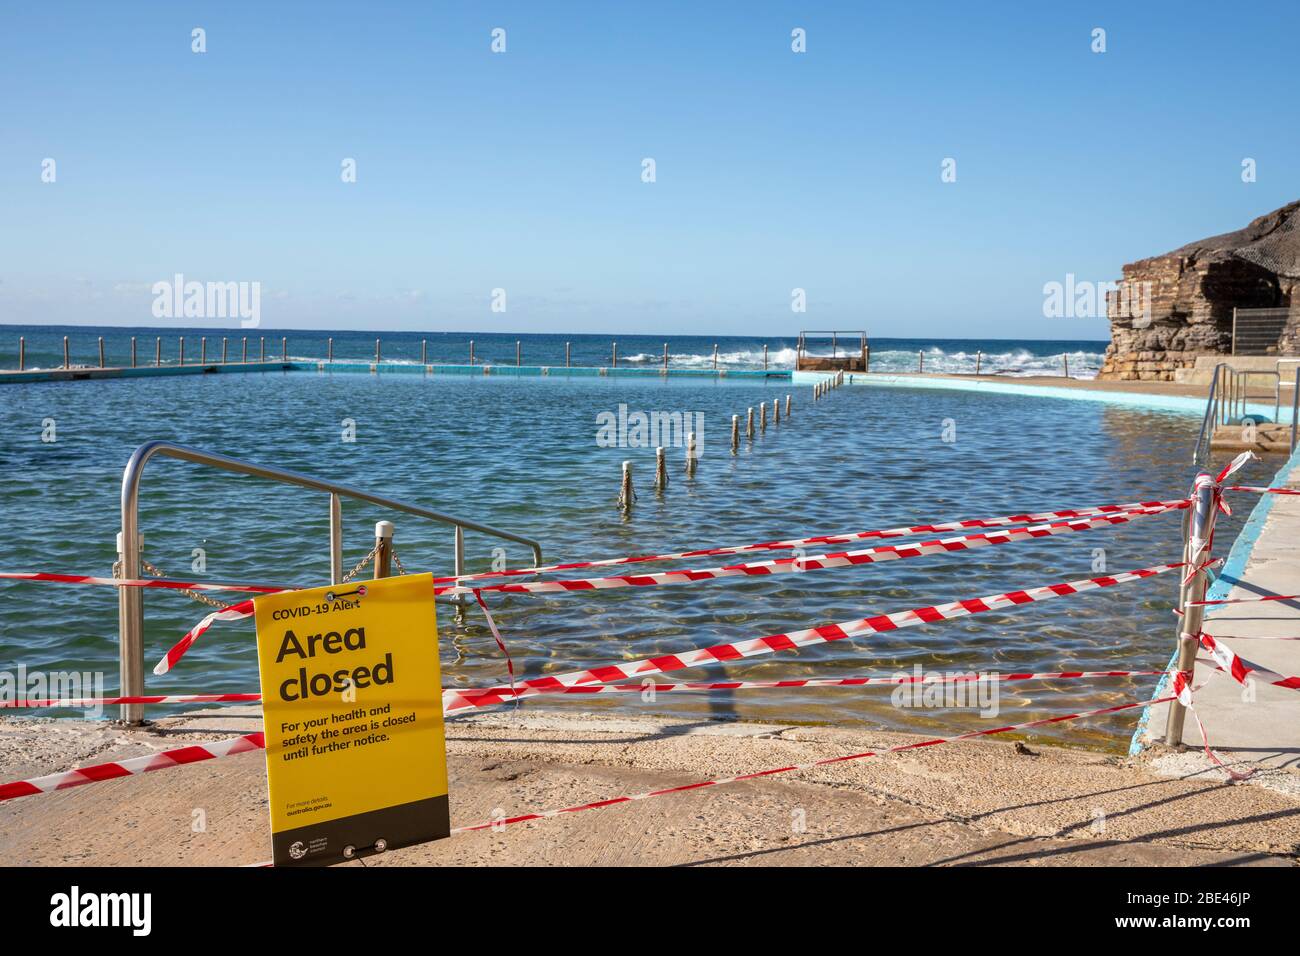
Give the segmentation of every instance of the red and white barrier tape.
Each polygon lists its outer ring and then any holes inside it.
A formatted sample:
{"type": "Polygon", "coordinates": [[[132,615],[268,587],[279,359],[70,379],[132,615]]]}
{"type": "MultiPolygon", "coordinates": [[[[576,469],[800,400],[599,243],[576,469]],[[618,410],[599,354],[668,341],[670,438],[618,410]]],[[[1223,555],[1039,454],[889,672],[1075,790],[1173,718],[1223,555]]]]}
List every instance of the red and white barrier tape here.
{"type": "Polygon", "coordinates": [[[227,693],[223,694],[142,695],[130,696],[65,698],[26,698],[8,701],[0,700],[0,709],[59,708],[73,708],[77,709],[101,706],[111,706],[133,704],[228,703],[239,702],[261,702],[261,693],[227,693]]]}
{"type": "Polygon", "coordinates": [[[1229,648],[1221,644],[1210,634],[1202,632],[1199,636],[1200,643],[1235,680],[1244,685],[1252,674],[1259,680],[1268,684],[1294,690],[1300,690],[1300,677],[1283,675],[1238,655],[1229,648]]]}
{"type": "MultiPolygon", "coordinates": [[[[29,779],[0,784],[0,802],[133,775],[265,749],[265,735],[259,731],[227,740],[184,747],[144,756],[109,762],[29,779]]],[[[904,751],[1112,713],[1134,708],[1167,702],[1175,698],[1168,697],[1147,701],[1137,702],[972,732],[950,737],[935,738],[894,747],[691,784],[534,814],[527,814],[491,823],[454,828],[451,833],[461,833],[558,815],[707,787],[904,751]]]]}
{"type": "Polygon", "coordinates": [[[459,581],[490,579],[496,577],[520,576],[646,562],[657,562],[770,550],[786,550],[808,546],[847,543],[868,539],[901,537],[950,531],[1079,518],[1152,509],[1164,510],[1188,508],[1189,502],[1185,499],[1105,505],[1085,508],[1017,514],[991,518],[958,520],[940,523],[817,536],[735,546],[728,546],[671,553],[621,557],[445,577],[434,577],[434,584],[453,584],[459,581]]]}
{"type": "Polygon", "coordinates": [[[1295,496],[1300,495],[1300,490],[1295,489],[1283,488],[1248,486],[1230,486],[1225,490],[1256,493],[1264,493],[1295,496]]]}
{"type": "Polygon", "coordinates": [[[1261,602],[1300,599],[1300,595],[1269,595],[1246,598],[1206,600],[1187,602],[1189,606],[1211,606],[1261,602]]]}
{"type": "MultiPolygon", "coordinates": [[[[850,678],[817,678],[762,681],[729,681],[652,683],[648,679],[640,684],[580,685],[556,689],[559,693],[588,694],[612,692],[640,692],[703,691],[900,685],[914,683],[934,684],[1055,680],[1159,676],[1169,671],[1075,671],[1002,673],[992,672],[854,677],[850,678]]],[[[224,694],[155,695],[69,698],[28,698],[0,702],[0,709],[81,708],[130,704],[255,703],[262,700],[261,693],[230,693],[224,694]]]]}
{"type": "MultiPolygon", "coordinates": [[[[1175,671],[1173,675],[1173,685],[1177,701],[1183,705],[1196,722],[1203,744],[1205,754],[1212,763],[1223,770],[1235,781],[1244,781],[1253,776],[1254,770],[1240,772],[1230,767],[1214,752],[1209,743],[1207,731],[1193,704],[1193,689],[1190,676],[1186,672],[1175,671]]],[[[1187,640],[1194,639],[1191,635],[1183,634],[1182,639],[1187,640]]]]}
{"type": "Polygon", "coordinates": [[[544,693],[558,687],[611,682],[673,671],[695,666],[730,661],[844,639],[857,634],[876,633],[1066,596],[1147,578],[1183,567],[1182,563],[1157,565],[1132,571],[925,607],[698,649],[675,655],[668,655],[519,681],[514,692],[508,687],[457,690],[444,693],[444,713],[496,705],[516,697],[544,693]]]}
{"type": "Polygon", "coordinates": [[[44,572],[22,572],[0,573],[0,580],[143,588],[176,590],[227,591],[253,593],[277,593],[298,588],[292,586],[262,585],[183,581],[167,579],[124,579],[44,572]]]}
{"type": "Polygon", "coordinates": [[[564,694],[591,694],[621,692],[644,692],[701,691],[869,686],[873,685],[944,684],[1082,679],[1165,675],[1169,671],[1074,671],[1010,673],[982,672],[951,674],[898,675],[885,677],[819,678],[764,681],[731,681],[654,683],[647,679],[639,684],[586,684],[557,688],[552,692],[564,694]]]}
{"type": "Polygon", "coordinates": [[[159,675],[166,673],[180,660],[197,639],[218,621],[232,621],[245,619],[254,615],[254,603],[250,598],[236,603],[207,615],[187,632],[185,636],[166,652],[165,656],[154,666],[153,673],[159,675]]]}
{"type": "MultiPolygon", "coordinates": [[[[486,608],[478,594],[482,591],[513,593],[545,593],[691,583],[733,576],[761,576],[866,564],[959,551],[1089,529],[1101,525],[1125,523],[1136,517],[1160,514],[1174,509],[1174,505],[1160,503],[1129,512],[1102,515],[1056,523],[968,535],[905,546],[884,545],[853,552],[781,559],[708,569],[694,569],[577,580],[494,585],[477,588],[462,586],[435,587],[435,595],[473,593],[480,605],[486,608]]],[[[254,615],[252,600],[237,603],[204,618],[167,652],[152,670],[155,675],[167,673],[184,655],[197,639],[217,621],[241,620],[254,615]]],[[[489,615],[489,624],[498,643],[505,652],[505,647],[489,615]]]]}
{"type": "Polygon", "coordinates": [[[183,747],[143,756],[104,763],[30,779],[0,784],[0,802],[12,799],[108,780],[264,749],[264,734],[259,732],[220,741],[183,747]]]}
{"type": "Polygon", "coordinates": [[[1137,517],[1164,513],[1172,509],[1160,507],[1119,514],[1098,516],[1031,526],[964,535],[907,545],[882,545],[856,551],[799,557],[791,557],[712,568],[674,570],[634,575],[621,575],[597,578],[490,585],[480,587],[456,586],[435,587],[435,595],[489,592],[510,593],[551,593],[681,584],[737,576],[764,576],[869,564],[967,550],[1091,529],[1101,526],[1126,523],[1137,517]]]}
{"type": "Polygon", "coordinates": [[[552,818],[565,814],[629,803],[656,797],[714,787],[737,782],[753,780],[894,753],[946,744],[979,737],[1000,734],[1089,717],[1109,714],[1139,707],[1150,706],[1171,701],[1174,697],[1165,697],[1032,721],[1014,725],[975,731],[951,737],[938,737],[893,747],[850,754],[728,777],[718,778],[534,813],[529,813],[478,824],[453,828],[451,832],[457,834],[498,828],[519,823],[552,818]]]}

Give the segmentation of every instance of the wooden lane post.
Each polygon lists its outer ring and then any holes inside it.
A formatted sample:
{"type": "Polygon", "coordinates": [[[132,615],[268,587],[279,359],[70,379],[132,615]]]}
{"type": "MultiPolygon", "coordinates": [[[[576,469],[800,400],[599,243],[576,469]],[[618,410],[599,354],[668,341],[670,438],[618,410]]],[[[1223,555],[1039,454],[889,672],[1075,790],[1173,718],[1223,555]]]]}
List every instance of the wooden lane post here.
{"type": "Polygon", "coordinates": [[[628,460],[622,463],[622,473],[618,506],[621,512],[626,515],[630,513],[635,499],[632,477],[632,461],[628,460]]]}

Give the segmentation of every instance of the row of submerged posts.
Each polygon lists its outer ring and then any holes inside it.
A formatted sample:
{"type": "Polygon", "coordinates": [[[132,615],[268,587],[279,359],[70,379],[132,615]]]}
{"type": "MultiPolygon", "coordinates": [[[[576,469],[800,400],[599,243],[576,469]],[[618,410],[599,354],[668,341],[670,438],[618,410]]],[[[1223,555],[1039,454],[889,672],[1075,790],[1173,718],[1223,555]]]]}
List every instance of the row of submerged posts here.
{"type": "MultiPolygon", "coordinates": [[[[208,356],[208,337],[204,336],[199,339],[198,361],[189,364],[207,365],[214,364],[229,364],[229,337],[221,337],[220,359],[210,362],[208,356]]],[[[70,338],[65,335],[62,339],[62,369],[86,368],[82,365],[74,366],[71,359],[70,338]]],[[[133,335],[130,339],[130,351],[129,368],[141,367],[139,359],[138,338],[133,335]]],[[[153,366],[162,366],[164,362],[163,337],[155,337],[153,366]]],[[[18,371],[26,371],[26,336],[19,336],[18,371]]],[[[98,368],[107,368],[105,340],[101,335],[98,339],[98,368]]],[[[178,338],[177,365],[186,365],[186,337],[182,336],[178,338]]],[[[266,336],[258,338],[256,362],[266,363],[266,336]]],[[[249,363],[249,337],[242,337],[239,363],[249,363]]],[[[280,341],[281,353],[280,361],[287,361],[287,337],[282,337],[280,341]]]]}
{"type": "MultiPolygon", "coordinates": [[[[197,365],[229,364],[229,337],[221,337],[220,359],[209,362],[207,336],[199,338],[199,355],[197,365]]],[[[62,368],[87,367],[72,365],[70,336],[62,336],[62,368]]],[[[19,336],[18,371],[26,371],[26,336],[19,336]]],[[[130,368],[140,367],[137,337],[130,338],[130,368]]],[[[163,337],[156,337],[153,365],[160,366],[164,364],[163,337]]],[[[264,336],[258,338],[255,362],[267,362],[266,340],[264,336]]],[[[178,338],[177,364],[186,365],[186,337],[182,336],[178,338]]],[[[104,336],[98,338],[98,368],[107,368],[104,336]]],[[[618,342],[611,341],[609,368],[617,368],[619,363],[618,342]]],[[[476,351],[475,341],[471,339],[468,344],[468,362],[471,366],[480,364],[476,351]]],[[[249,362],[249,337],[242,337],[239,362],[249,362]]],[[[374,363],[381,364],[383,352],[382,338],[375,338],[374,363]]],[[[420,365],[428,365],[428,339],[421,339],[420,365]]],[[[664,342],[661,368],[668,370],[671,356],[668,343],[664,342]]],[[[334,337],[326,340],[326,362],[334,362],[334,337]]],[[[522,340],[515,340],[515,366],[522,366],[522,340]]],[[[720,368],[719,347],[715,342],[712,352],[712,367],[716,372],[720,368]]],[[[280,361],[288,361],[287,337],[280,337],[280,361]]],[[[572,367],[572,342],[565,342],[565,367],[572,367]]],[[[764,371],[769,370],[769,347],[764,343],[762,365],[764,371]]]]}
{"type": "MultiPolygon", "coordinates": [[[[621,467],[620,491],[617,500],[618,509],[625,515],[629,513],[637,500],[633,478],[633,461],[624,460],[621,467]]],[[[769,418],[767,401],[758,403],[757,426],[754,406],[749,406],[745,412],[744,437],[751,445],[756,437],[766,433],[769,418]]],[[[666,491],[669,481],[666,452],[662,445],[656,448],[656,461],[654,487],[656,494],[662,495],[666,491]]],[[[695,476],[699,455],[696,432],[687,433],[685,473],[688,478],[695,476]]],[[[813,400],[818,401],[832,390],[845,384],[844,373],[841,371],[813,385],[813,400]]],[[[733,456],[740,454],[742,429],[739,415],[731,415],[730,451],[733,456]]],[[[771,400],[771,422],[774,428],[782,421],[782,400],[778,397],[771,400]]],[[[788,421],[792,415],[792,394],[786,394],[784,398],[784,416],[788,421]]]]}

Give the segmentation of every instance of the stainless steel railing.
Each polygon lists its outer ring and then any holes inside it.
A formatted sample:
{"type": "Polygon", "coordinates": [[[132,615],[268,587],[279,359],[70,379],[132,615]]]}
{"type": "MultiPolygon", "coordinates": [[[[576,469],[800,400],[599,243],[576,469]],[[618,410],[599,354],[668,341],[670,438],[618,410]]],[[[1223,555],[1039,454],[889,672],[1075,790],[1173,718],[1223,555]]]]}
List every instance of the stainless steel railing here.
{"type": "MultiPolygon", "coordinates": [[[[500,529],[289,470],[254,463],[156,439],[139,446],[128,461],[123,474],[121,498],[121,530],[118,542],[120,576],[131,580],[140,577],[141,553],[138,507],[141,480],[147,463],[156,455],[329,493],[331,583],[339,583],[342,577],[342,498],[349,498],[454,527],[454,574],[464,574],[464,530],[468,530],[524,545],[532,550],[535,567],[543,564],[542,546],[535,540],[500,529]]],[[[144,694],[143,621],[143,591],[136,587],[119,588],[119,618],[120,692],[124,697],[144,694]]],[[[121,720],[129,725],[143,722],[143,705],[122,705],[121,720]]]]}
{"type": "MultiPolygon", "coordinates": [[[[1193,467],[1203,467],[1207,462],[1214,431],[1217,427],[1237,422],[1248,413],[1250,379],[1261,377],[1272,380],[1274,404],[1273,422],[1279,423],[1281,403],[1281,372],[1274,370],[1235,369],[1228,363],[1219,363],[1215,367],[1207,398],[1206,408],[1192,457],[1193,467]]],[[[1297,433],[1297,400],[1300,395],[1300,368],[1296,368],[1296,390],[1292,395],[1291,448],[1295,450],[1297,433]]]]}

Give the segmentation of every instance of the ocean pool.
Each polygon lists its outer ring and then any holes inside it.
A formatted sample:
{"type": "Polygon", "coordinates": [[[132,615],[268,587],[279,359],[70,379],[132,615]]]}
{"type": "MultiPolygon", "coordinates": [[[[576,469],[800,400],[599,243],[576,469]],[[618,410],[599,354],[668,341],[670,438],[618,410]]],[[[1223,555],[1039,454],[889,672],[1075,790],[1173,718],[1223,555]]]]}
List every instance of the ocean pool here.
{"type": "MultiPolygon", "coordinates": [[[[1187,463],[1198,417],[1034,396],[900,388],[841,388],[814,404],[808,387],[720,380],[451,378],[295,372],[27,385],[5,389],[0,406],[0,513],[7,531],[0,568],[108,574],[115,557],[121,471],[132,450],[145,440],[164,439],[326,477],[534,537],[543,544],[548,563],[715,546],[943,520],[1181,496],[1193,475],[1187,463]],[[654,447],[604,447],[596,440],[602,413],[616,413],[626,410],[700,415],[704,449],[694,479],[684,476],[682,448],[669,448],[671,483],[663,497],[652,489],[654,447]],[[793,416],[730,455],[731,415],[793,394],[793,416]],[[639,501],[628,518],[615,505],[623,460],[633,460],[639,501]],[[47,420],[54,421],[56,441],[41,441],[47,420]],[[355,442],[344,441],[345,419],[355,422],[355,442]]],[[[1121,526],[972,551],[862,567],[658,588],[488,598],[521,676],[534,676],[1092,575],[1100,557],[1110,572],[1178,559],[1181,538],[1177,515],[1164,515],[1121,526]]],[[[971,670],[1160,669],[1174,645],[1173,574],[1086,595],[672,675],[665,679],[771,679],[971,670]]],[[[140,503],[145,557],[175,576],[189,576],[194,548],[204,550],[208,579],[327,584],[327,496],[158,458],[147,471],[140,503]]],[[[639,694],[532,699],[524,707],[633,708],[640,712],[845,724],[948,733],[990,726],[972,709],[896,707],[889,687],[663,694],[649,704],[639,694]]],[[[117,595],[107,588],[4,584],[0,586],[0,669],[104,671],[113,689],[117,670],[117,595]]],[[[257,675],[252,624],[217,624],[170,675],[146,679],[150,692],[255,691],[257,675]]],[[[1144,698],[1156,679],[1017,683],[1000,687],[998,722],[1005,723],[1144,698]]],[[[451,529],[345,502],[345,568],[367,553],[378,518],[396,520],[396,549],[407,569],[451,573],[451,529]]],[[[461,621],[440,606],[439,626],[445,683],[464,686],[503,682],[505,664],[476,608],[461,621]]],[[[177,593],[146,593],[146,662],[152,662],[207,610],[177,593]]],[[[1138,713],[1053,730],[1062,739],[1122,751],[1138,713]]],[[[499,540],[466,534],[467,570],[489,570],[499,540]]],[[[1244,501],[1218,535],[1224,554],[1247,508],[1244,501]]],[[[512,567],[530,563],[526,548],[506,546],[512,567]]],[[[1246,480],[1264,481],[1274,469],[1252,464],[1246,480]]],[[[702,559],[684,566],[707,567],[729,561],[702,559]]]]}

